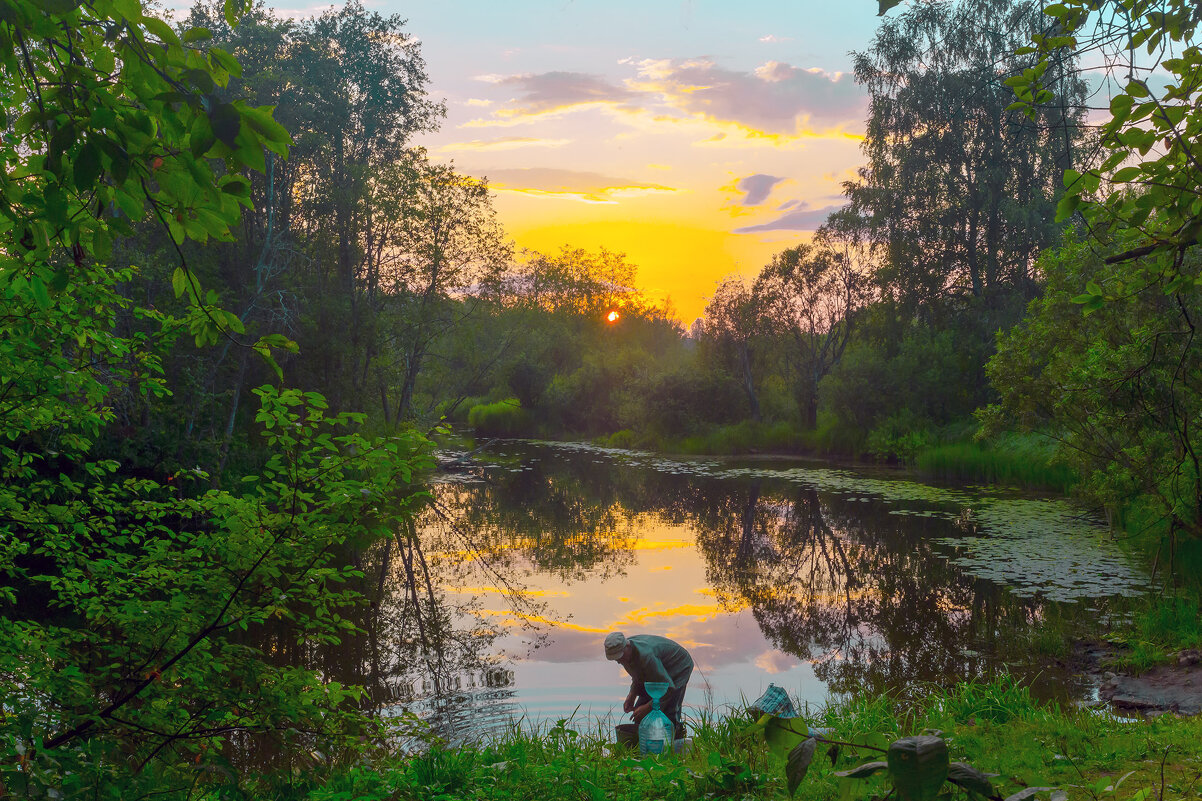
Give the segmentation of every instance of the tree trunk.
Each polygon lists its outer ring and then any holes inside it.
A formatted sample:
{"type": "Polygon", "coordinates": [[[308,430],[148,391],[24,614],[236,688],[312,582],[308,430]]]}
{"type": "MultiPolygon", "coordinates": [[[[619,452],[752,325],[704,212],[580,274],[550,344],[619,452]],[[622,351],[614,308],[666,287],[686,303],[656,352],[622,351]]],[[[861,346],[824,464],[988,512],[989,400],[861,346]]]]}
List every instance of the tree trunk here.
{"type": "Polygon", "coordinates": [[[762,420],[760,405],[754,385],[750,360],[749,349],[745,343],[740,348],[740,363],[743,375],[743,389],[748,398],[751,412],[752,419],[757,422],[762,420]]]}

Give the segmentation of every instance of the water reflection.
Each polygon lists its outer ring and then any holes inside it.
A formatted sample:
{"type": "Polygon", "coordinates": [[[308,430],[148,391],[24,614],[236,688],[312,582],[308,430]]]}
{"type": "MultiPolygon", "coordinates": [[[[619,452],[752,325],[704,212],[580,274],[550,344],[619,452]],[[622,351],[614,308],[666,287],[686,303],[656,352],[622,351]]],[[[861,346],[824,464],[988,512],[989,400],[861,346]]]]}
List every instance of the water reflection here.
{"type": "Polygon", "coordinates": [[[326,654],[329,674],[367,686],[377,709],[406,704],[431,716],[449,738],[496,729],[514,716],[538,723],[569,716],[614,717],[624,691],[620,674],[600,656],[600,639],[607,630],[662,633],[690,647],[699,669],[686,706],[718,705],[756,696],[771,679],[808,701],[821,702],[830,692],[878,691],[924,682],[947,683],[1009,670],[1034,682],[1037,695],[1071,698],[1086,691],[1065,670],[1016,659],[1006,646],[1047,612],[1047,602],[1017,595],[948,558],[949,545],[974,536],[971,514],[954,506],[904,515],[877,476],[866,477],[861,491],[841,472],[839,492],[814,483],[775,479],[770,464],[746,470],[714,470],[713,465],[615,459],[594,451],[511,444],[472,480],[435,485],[434,499],[414,530],[360,556],[364,590],[372,602],[357,622],[367,634],[326,654]]]}

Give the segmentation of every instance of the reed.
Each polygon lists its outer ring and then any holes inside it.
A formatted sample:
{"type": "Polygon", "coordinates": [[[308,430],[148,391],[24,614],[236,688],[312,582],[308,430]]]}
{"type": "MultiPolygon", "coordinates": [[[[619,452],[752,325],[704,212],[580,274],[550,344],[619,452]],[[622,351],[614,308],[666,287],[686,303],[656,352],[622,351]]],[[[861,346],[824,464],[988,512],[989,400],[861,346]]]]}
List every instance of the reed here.
{"type": "Polygon", "coordinates": [[[1011,434],[987,443],[965,441],[937,444],[918,452],[915,462],[917,468],[925,474],[939,479],[974,481],[1066,493],[1077,483],[1078,476],[1071,467],[1054,461],[1055,445],[1048,438],[1033,434],[1011,434]]]}

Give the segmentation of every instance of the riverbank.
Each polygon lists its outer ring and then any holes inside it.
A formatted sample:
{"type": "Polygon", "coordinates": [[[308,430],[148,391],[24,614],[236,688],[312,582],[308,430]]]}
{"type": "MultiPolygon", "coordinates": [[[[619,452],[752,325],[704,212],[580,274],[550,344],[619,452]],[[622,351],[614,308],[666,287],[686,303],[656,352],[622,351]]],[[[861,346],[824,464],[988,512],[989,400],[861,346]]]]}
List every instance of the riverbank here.
{"type": "MultiPolygon", "coordinates": [[[[639,758],[637,753],[617,749],[592,722],[568,719],[538,733],[516,731],[487,744],[450,748],[435,741],[425,753],[409,756],[381,751],[363,755],[353,766],[316,765],[302,774],[274,780],[263,777],[241,789],[253,798],[306,801],[477,799],[493,801],[607,799],[788,798],[784,755],[769,748],[747,713],[733,712],[729,716],[702,721],[692,727],[693,749],[689,755],[639,758]]],[[[1202,719],[1164,715],[1151,719],[1125,719],[1093,711],[1039,705],[1022,686],[1003,678],[989,683],[963,684],[950,690],[918,688],[902,694],[867,696],[832,705],[807,717],[810,725],[823,728],[828,739],[879,747],[904,736],[936,731],[946,740],[952,761],[964,761],[987,773],[997,773],[992,786],[1003,797],[1034,786],[1063,788],[1071,799],[1195,798],[1202,787],[1202,719]]],[[[851,782],[834,774],[877,757],[865,749],[841,747],[833,761],[822,745],[795,797],[815,800],[841,797],[841,784],[851,782]]],[[[858,798],[888,791],[884,778],[852,783],[858,798]]]]}
{"type": "MultiPolygon", "coordinates": [[[[932,478],[954,481],[970,481],[1067,494],[1079,479],[1071,468],[1055,460],[1055,442],[1040,434],[1007,432],[979,442],[975,436],[979,424],[970,419],[935,430],[901,430],[854,432],[828,425],[808,431],[786,421],[773,422],[749,420],[677,436],[626,429],[591,438],[600,447],[654,451],[662,454],[729,456],[751,454],[797,456],[907,465],[932,478]]],[[[550,430],[512,400],[478,405],[458,417],[480,437],[563,439],[566,432],[550,430]]]]}

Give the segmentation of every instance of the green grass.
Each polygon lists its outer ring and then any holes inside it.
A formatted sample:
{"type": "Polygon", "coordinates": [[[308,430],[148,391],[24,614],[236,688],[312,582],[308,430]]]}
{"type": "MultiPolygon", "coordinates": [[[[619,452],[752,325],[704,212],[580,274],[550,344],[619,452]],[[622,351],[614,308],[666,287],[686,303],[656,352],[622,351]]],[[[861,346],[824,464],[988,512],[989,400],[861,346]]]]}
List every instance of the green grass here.
{"type": "Polygon", "coordinates": [[[474,405],[468,413],[468,422],[478,436],[523,437],[533,435],[535,426],[529,412],[521,407],[516,397],[492,403],[474,405]]]}
{"type": "MultiPolygon", "coordinates": [[[[605,742],[608,734],[586,720],[567,720],[533,733],[516,729],[489,743],[452,748],[435,743],[424,753],[407,755],[378,751],[341,766],[324,765],[268,783],[244,784],[242,797],[295,801],[448,801],[452,799],[566,801],[627,801],[726,798],[787,799],[783,754],[770,750],[746,713],[731,711],[725,715],[709,715],[692,725],[693,749],[688,756],[641,757],[605,742]]],[[[1003,796],[1030,784],[1065,788],[1070,799],[1129,801],[1142,789],[1160,793],[1163,762],[1164,801],[1197,797],[1202,785],[1202,720],[1167,715],[1148,721],[1124,721],[1105,714],[1041,706],[1013,679],[1003,677],[988,683],[965,683],[951,689],[919,688],[906,693],[864,695],[833,703],[809,716],[810,724],[824,728],[827,739],[882,747],[898,737],[938,730],[948,743],[952,758],[1000,776],[992,781],[1003,796]],[[1116,792],[1105,789],[1130,772],[1116,792]]],[[[834,767],[822,744],[796,796],[804,801],[839,798],[841,781],[832,773],[879,756],[863,748],[841,747],[834,767]]],[[[883,778],[856,783],[857,799],[887,792],[883,778]]]]}
{"type": "Polygon", "coordinates": [[[798,452],[804,448],[805,442],[801,432],[792,424],[785,422],[772,423],[751,421],[745,421],[732,425],[719,427],[706,432],[665,443],[664,449],[687,454],[714,454],[781,453],[798,452]]]}
{"type": "Polygon", "coordinates": [[[1131,615],[1129,625],[1108,636],[1108,640],[1122,648],[1109,665],[1114,669],[1140,673],[1160,664],[1171,663],[1180,650],[1202,648],[1202,603],[1198,598],[1187,593],[1136,601],[1137,606],[1131,615]]]}
{"type": "Polygon", "coordinates": [[[1076,483],[1077,475],[1069,466],[1052,462],[1055,444],[1047,438],[1032,434],[1010,434],[987,443],[966,441],[937,444],[922,450],[916,456],[915,464],[922,472],[937,478],[976,481],[1067,493],[1076,483]]]}

